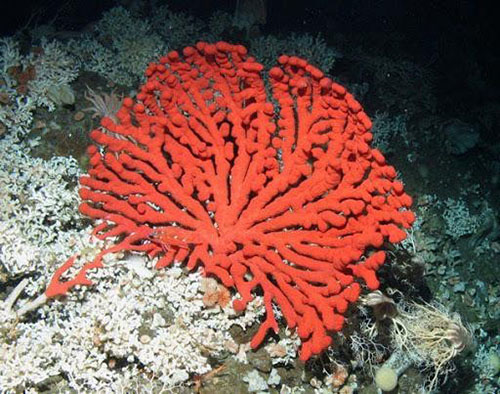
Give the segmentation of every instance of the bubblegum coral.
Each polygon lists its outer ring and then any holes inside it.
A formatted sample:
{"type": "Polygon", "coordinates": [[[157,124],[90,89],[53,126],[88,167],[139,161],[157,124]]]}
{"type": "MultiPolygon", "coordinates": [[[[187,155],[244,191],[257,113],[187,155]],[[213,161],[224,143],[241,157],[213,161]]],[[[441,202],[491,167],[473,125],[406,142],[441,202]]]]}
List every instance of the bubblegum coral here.
{"type": "Polygon", "coordinates": [[[253,349],[260,345],[269,329],[279,332],[272,304],[279,306],[288,326],[296,329],[302,341],[300,358],[305,361],[331,344],[328,332],[341,330],[348,305],[356,301],[360,293],[360,278],[370,290],[379,286],[375,271],[385,262],[385,252],[378,250],[386,240],[393,243],[403,240],[415,217],[408,209],[412,201],[379,150],[371,149],[371,121],[351,94],[306,61],[297,57],[281,56],[268,75],[273,98],[269,102],[261,73],[263,66],[250,57],[243,46],[219,42],[213,45],[202,43],[184,49],[181,55],[174,51],[146,69],[147,82],[140,88],[136,101],[126,98],[114,121],[109,118],[102,118],[101,128],[90,132],[96,145],[89,147],[90,170],[80,179],[81,213],[100,222],[92,233],[100,239],[114,238],[115,243],[83,266],[73,278],[63,282],[61,277],[75,262],[70,258],[54,275],[45,293],[48,298],[64,294],[75,285],[91,285],[87,271],[102,267],[104,254],[128,250],[159,257],[156,268],[163,268],[175,261],[186,262],[189,271],[201,265],[205,274],[218,278],[226,287],[235,289],[240,296],[232,303],[236,311],[244,310],[258,287],[263,293],[266,315],[251,343],[253,349]]]}

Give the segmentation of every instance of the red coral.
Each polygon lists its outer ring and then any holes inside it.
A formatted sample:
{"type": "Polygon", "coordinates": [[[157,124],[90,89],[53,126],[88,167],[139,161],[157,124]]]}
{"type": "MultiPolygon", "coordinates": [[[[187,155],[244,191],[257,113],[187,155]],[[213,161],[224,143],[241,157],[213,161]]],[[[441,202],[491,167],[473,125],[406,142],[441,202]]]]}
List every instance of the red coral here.
{"type": "Polygon", "coordinates": [[[101,267],[104,254],[124,250],[144,252],[151,256],[160,256],[156,268],[168,266],[174,261],[185,261],[190,271],[201,264],[205,274],[218,278],[226,287],[236,289],[240,296],[233,305],[236,310],[244,310],[258,287],[263,294],[267,316],[250,344],[255,348],[262,342],[269,329],[279,331],[272,304],[279,306],[289,328],[296,327],[302,340],[301,359],[306,360],[328,347],[331,341],[328,331],[340,331],[348,304],[357,300],[361,289],[357,279],[362,279],[370,290],[379,286],[375,272],[384,263],[385,253],[378,250],[385,240],[397,243],[406,237],[402,228],[410,228],[415,216],[408,210],[411,200],[380,152],[371,148],[371,121],[351,94],[304,60],[296,57],[280,56],[278,66],[268,72],[273,100],[269,102],[261,73],[263,66],[247,55],[245,47],[220,42],[214,45],[202,43],[184,49],[182,54],[171,52],[146,70],[147,81],[141,88],[136,101],[126,98],[115,122],[108,118],[101,119],[102,128],[90,133],[97,146],[89,147],[90,163],[89,175],[81,177],[82,214],[101,221],[93,233],[100,239],[118,237],[116,243],[82,268],[73,279],[61,282],[61,275],[74,263],[72,258],[56,272],[46,292],[48,298],[63,294],[76,284],[90,285],[87,270],[101,267]]]}

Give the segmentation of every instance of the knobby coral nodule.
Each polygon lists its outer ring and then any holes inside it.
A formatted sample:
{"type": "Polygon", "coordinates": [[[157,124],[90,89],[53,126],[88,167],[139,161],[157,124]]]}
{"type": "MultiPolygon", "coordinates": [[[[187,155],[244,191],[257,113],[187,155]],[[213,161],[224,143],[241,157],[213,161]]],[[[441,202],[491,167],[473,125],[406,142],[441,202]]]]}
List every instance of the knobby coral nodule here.
{"type": "Polygon", "coordinates": [[[146,69],[147,82],[141,87],[136,101],[126,97],[114,120],[102,118],[101,127],[90,134],[96,145],[89,147],[90,170],[80,179],[81,213],[99,221],[92,233],[100,239],[113,238],[115,243],[81,268],[73,278],[65,280],[61,277],[75,262],[74,256],[56,271],[43,297],[49,298],[64,294],[77,284],[91,285],[87,271],[102,267],[104,254],[127,250],[160,257],[155,268],[167,267],[174,261],[183,261],[191,271],[201,264],[206,275],[212,276],[239,293],[232,306],[242,311],[252,299],[255,288],[262,289],[266,315],[251,343],[253,349],[262,342],[269,329],[279,331],[272,304],[279,306],[289,327],[296,328],[302,340],[301,359],[306,360],[328,347],[332,341],[327,332],[341,330],[346,309],[360,294],[360,278],[373,290],[379,286],[375,273],[385,260],[385,252],[378,250],[385,240],[397,243],[406,237],[403,229],[411,226],[415,216],[408,209],[411,199],[396,179],[396,170],[387,164],[381,152],[371,148],[371,121],[351,94],[306,61],[296,57],[282,56],[268,74],[275,106],[268,99],[261,73],[263,66],[250,57],[243,46],[220,42],[213,44],[201,43],[178,52],[171,52],[146,69]]]}

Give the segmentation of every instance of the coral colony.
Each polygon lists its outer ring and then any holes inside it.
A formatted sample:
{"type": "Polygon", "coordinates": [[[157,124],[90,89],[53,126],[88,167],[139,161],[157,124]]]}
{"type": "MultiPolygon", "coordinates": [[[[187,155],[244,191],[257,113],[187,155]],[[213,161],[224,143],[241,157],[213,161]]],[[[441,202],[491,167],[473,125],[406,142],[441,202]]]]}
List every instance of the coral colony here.
{"type": "Polygon", "coordinates": [[[264,67],[248,55],[245,47],[221,42],[214,44],[199,42],[196,46],[170,52],[146,70],[147,81],[140,89],[136,100],[126,98],[114,121],[109,116],[102,119],[100,128],[91,132],[95,144],[89,147],[90,169],[80,180],[81,213],[98,221],[93,233],[100,240],[112,239],[114,243],[76,271],[74,256],[57,270],[40,302],[66,293],[76,285],[92,285],[87,271],[103,267],[104,255],[121,251],[141,252],[159,259],[155,267],[161,269],[177,261],[186,262],[190,271],[201,265],[205,275],[214,277],[238,293],[232,304],[237,311],[244,310],[258,289],[262,292],[266,315],[251,343],[254,349],[261,344],[269,330],[279,332],[273,304],[279,306],[288,326],[296,329],[302,343],[300,358],[306,360],[326,349],[331,343],[329,332],[341,330],[348,305],[356,301],[361,292],[360,279],[371,291],[379,287],[376,272],[385,261],[384,241],[401,242],[415,219],[409,208],[413,200],[404,192],[402,183],[396,180],[396,170],[388,164],[379,150],[371,148],[371,121],[352,95],[305,60],[297,57],[280,56],[277,65],[269,71],[270,99],[261,72],[264,67]]]}

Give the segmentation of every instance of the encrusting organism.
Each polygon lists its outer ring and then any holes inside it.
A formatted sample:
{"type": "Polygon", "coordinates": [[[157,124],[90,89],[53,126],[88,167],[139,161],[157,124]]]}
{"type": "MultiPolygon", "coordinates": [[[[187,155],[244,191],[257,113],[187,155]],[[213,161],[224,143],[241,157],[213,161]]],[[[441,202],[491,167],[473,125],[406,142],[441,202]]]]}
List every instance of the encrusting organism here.
{"type": "Polygon", "coordinates": [[[328,332],[341,330],[348,305],[356,301],[361,293],[360,279],[372,290],[379,286],[375,271],[385,262],[385,253],[380,250],[385,241],[393,243],[403,240],[415,217],[409,209],[412,201],[396,178],[396,169],[388,164],[380,151],[371,148],[371,121],[351,94],[303,59],[282,55],[268,74],[273,101],[267,97],[262,65],[249,56],[245,47],[221,42],[214,44],[201,42],[180,52],[172,51],[146,69],[147,82],[139,89],[136,99],[125,98],[115,120],[104,116],[100,127],[89,134],[95,144],[89,147],[90,165],[89,172],[80,179],[81,213],[98,221],[93,233],[98,239],[115,241],[112,245],[78,269],[75,255],[56,271],[44,294],[23,309],[22,314],[50,298],[66,294],[75,285],[92,285],[87,273],[103,266],[103,256],[120,251],[141,252],[158,259],[156,269],[165,268],[175,261],[184,262],[190,271],[201,265],[205,275],[214,277],[238,294],[232,305],[238,311],[244,310],[259,287],[262,292],[267,315],[250,344],[256,349],[270,330],[279,331],[272,304],[279,307],[288,326],[296,329],[302,341],[300,359],[306,360],[328,347],[332,339],[328,332]],[[78,272],[68,280],[68,269],[78,272]]]}

